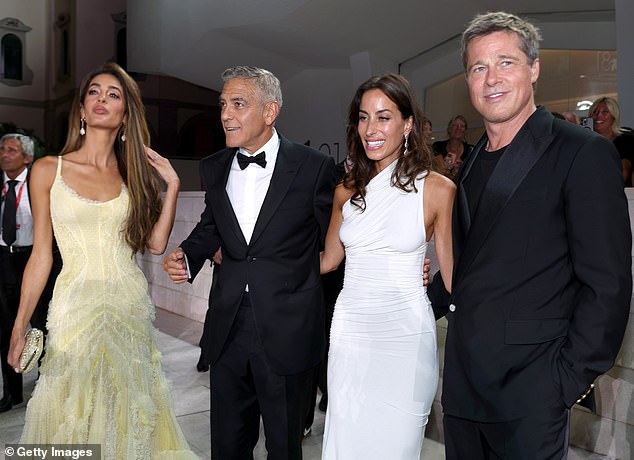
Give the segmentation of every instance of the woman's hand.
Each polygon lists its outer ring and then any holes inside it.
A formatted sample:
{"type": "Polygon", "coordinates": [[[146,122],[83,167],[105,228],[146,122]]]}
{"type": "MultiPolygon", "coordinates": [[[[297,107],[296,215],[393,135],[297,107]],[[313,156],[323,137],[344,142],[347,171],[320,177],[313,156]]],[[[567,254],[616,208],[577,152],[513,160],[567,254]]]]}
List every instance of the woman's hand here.
{"type": "Polygon", "coordinates": [[[14,369],[16,373],[20,373],[20,357],[25,346],[25,336],[24,332],[14,329],[10,341],[10,346],[8,356],[8,362],[10,366],[14,369]]]}
{"type": "Polygon", "coordinates": [[[157,171],[168,187],[172,185],[180,187],[180,180],[176,172],[168,159],[164,158],[155,151],[149,147],[145,146],[145,151],[151,166],[157,171]]]}

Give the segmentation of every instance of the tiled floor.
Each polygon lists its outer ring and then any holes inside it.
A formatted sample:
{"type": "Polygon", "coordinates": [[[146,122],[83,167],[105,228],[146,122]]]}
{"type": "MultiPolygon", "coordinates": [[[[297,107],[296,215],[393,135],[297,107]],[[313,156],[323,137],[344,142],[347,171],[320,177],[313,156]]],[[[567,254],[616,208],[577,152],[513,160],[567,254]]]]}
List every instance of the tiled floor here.
{"type": "MultiPolygon", "coordinates": [[[[188,351],[186,355],[183,351],[170,351],[177,340],[197,344],[202,332],[202,324],[182,317],[163,310],[158,310],[155,325],[161,332],[170,335],[160,339],[159,344],[164,354],[163,364],[166,374],[172,383],[175,408],[180,423],[192,447],[201,458],[210,459],[209,438],[209,390],[208,373],[202,374],[206,377],[203,383],[200,379],[200,373],[193,380],[194,385],[188,385],[184,388],[179,387],[174,380],[174,375],[182,376],[187,381],[186,374],[191,373],[198,374],[195,370],[195,365],[198,360],[198,348],[188,351]],[[198,396],[199,385],[204,385],[206,402],[202,404],[202,398],[198,396]],[[186,407],[206,407],[204,412],[189,412],[186,407]],[[192,400],[192,405],[186,402],[192,400]]],[[[304,460],[317,460],[321,458],[321,447],[324,424],[324,414],[316,409],[311,435],[306,438],[303,443],[304,460]]],[[[429,460],[439,460],[444,459],[444,446],[430,439],[426,439],[420,457],[429,460]]],[[[264,436],[261,430],[260,441],[256,447],[255,454],[255,460],[266,460],[266,450],[264,446],[264,436]]]]}
{"type": "MultiPolygon", "coordinates": [[[[159,331],[157,335],[157,342],[163,354],[163,368],[171,384],[175,413],[193,451],[203,459],[210,459],[209,398],[209,373],[197,373],[195,366],[199,357],[199,349],[196,345],[202,332],[202,324],[162,310],[157,310],[155,325],[159,331]]],[[[0,415],[0,459],[4,458],[4,444],[18,441],[24,421],[25,404],[21,404],[12,410],[0,415]]],[[[311,435],[303,441],[304,460],[319,460],[321,455],[321,446],[324,423],[324,414],[317,409],[311,435]]],[[[443,445],[426,439],[421,457],[430,460],[444,459],[443,445]]],[[[29,396],[34,386],[35,371],[25,377],[25,386],[24,395],[29,396]]],[[[260,442],[256,447],[255,460],[266,460],[266,452],[261,433],[260,442]]]]}
{"type": "MultiPolygon", "coordinates": [[[[203,459],[210,459],[209,408],[209,373],[198,373],[195,368],[199,355],[199,349],[196,345],[202,332],[202,324],[158,309],[155,324],[159,330],[157,337],[158,344],[163,354],[163,368],[171,384],[176,415],[193,451],[203,459]]],[[[24,421],[25,403],[0,416],[0,459],[4,459],[4,444],[15,442],[19,439],[24,421]]],[[[321,455],[321,446],[324,423],[324,414],[317,410],[311,436],[305,439],[303,445],[305,460],[319,460],[321,455]]],[[[421,455],[421,459],[430,460],[441,460],[445,458],[443,445],[426,438],[421,455]]],[[[600,460],[605,458],[577,450],[571,450],[568,460],[600,460]]],[[[262,433],[255,454],[255,460],[266,460],[266,453],[262,433]]],[[[34,386],[35,372],[25,376],[25,396],[29,396],[34,386]]]]}

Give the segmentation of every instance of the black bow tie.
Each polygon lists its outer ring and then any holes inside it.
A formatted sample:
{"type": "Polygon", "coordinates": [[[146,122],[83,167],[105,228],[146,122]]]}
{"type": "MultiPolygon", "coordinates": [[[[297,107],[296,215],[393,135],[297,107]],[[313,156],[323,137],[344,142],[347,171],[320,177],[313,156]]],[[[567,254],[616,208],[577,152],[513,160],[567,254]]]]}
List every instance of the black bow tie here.
{"type": "Polygon", "coordinates": [[[239,167],[243,170],[251,163],[255,163],[259,165],[264,169],[266,165],[265,152],[262,152],[254,156],[248,156],[241,153],[237,153],[237,158],[239,167]]]}

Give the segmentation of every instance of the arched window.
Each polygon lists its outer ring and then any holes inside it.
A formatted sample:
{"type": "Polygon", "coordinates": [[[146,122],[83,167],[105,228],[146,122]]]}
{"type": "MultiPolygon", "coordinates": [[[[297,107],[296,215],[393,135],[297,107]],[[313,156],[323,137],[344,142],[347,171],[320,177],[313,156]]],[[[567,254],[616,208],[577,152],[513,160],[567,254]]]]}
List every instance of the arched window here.
{"type": "Polygon", "coordinates": [[[27,34],[31,29],[18,19],[8,17],[0,20],[0,83],[10,86],[20,86],[32,84],[33,76],[33,71],[28,67],[25,57],[27,54],[27,34]]]}
{"type": "Polygon", "coordinates": [[[3,36],[1,42],[1,53],[3,64],[4,72],[3,79],[22,80],[23,76],[23,65],[22,61],[23,49],[22,43],[16,35],[10,33],[3,36]]]}

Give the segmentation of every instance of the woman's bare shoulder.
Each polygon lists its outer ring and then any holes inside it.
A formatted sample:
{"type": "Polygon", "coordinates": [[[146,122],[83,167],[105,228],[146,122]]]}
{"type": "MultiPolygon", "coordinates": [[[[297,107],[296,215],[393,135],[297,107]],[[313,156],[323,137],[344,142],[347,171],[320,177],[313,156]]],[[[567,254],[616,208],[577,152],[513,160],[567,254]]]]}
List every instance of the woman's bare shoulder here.
{"type": "Polygon", "coordinates": [[[425,196],[430,197],[430,203],[437,204],[447,202],[453,203],[456,191],[456,184],[449,178],[441,174],[431,171],[426,178],[425,187],[425,196]]]}
{"type": "Polygon", "coordinates": [[[49,177],[54,178],[57,169],[58,163],[58,157],[53,155],[49,155],[40,158],[33,163],[31,170],[31,181],[35,178],[40,178],[44,179],[49,177]]]}
{"type": "Polygon", "coordinates": [[[30,177],[30,182],[32,185],[37,184],[52,184],[55,179],[55,175],[57,172],[57,156],[53,155],[48,155],[37,160],[31,169],[30,177]]]}
{"type": "Polygon", "coordinates": [[[436,189],[440,192],[451,193],[451,192],[455,193],[456,188],[456,184],[449,178],[439,173],[431,170],[426,178],[426,188],[432,187],[430,188],[436,189]]]}
{"type": "Polygon", "coordinates": [[[338,207],[342,207],[344,203],[352,197],[354,190],[346,188],[343,183],[339,183],[335,189],[333,204],[338,207]]]}

